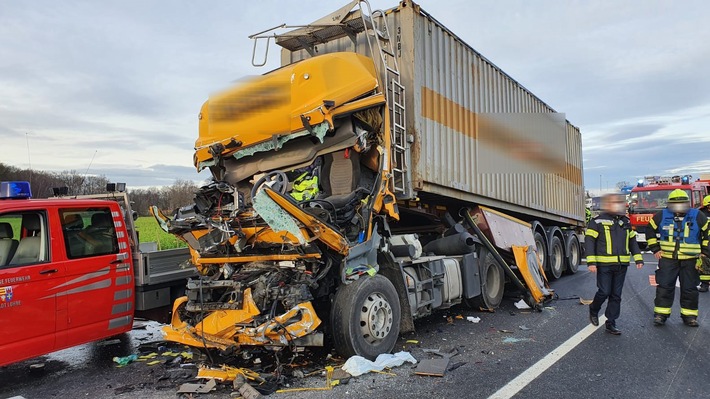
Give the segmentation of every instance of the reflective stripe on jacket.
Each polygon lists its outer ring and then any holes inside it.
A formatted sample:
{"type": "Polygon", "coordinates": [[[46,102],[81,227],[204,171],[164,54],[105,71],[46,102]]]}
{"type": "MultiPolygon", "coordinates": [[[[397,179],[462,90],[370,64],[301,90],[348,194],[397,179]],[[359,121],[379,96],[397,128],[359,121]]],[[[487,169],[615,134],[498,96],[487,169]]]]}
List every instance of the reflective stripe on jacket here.
{"type": "Polygon", "coordinates": [[[642,262],[642,257],[636,239],[636,233],[631,227],[630,220],[625,216],[617,216],[606,213],[602,213],[590,221],[585,234],[585,246],[588,265],[621,264],[628,264],[633,256],[634,262],[642,262]]]}

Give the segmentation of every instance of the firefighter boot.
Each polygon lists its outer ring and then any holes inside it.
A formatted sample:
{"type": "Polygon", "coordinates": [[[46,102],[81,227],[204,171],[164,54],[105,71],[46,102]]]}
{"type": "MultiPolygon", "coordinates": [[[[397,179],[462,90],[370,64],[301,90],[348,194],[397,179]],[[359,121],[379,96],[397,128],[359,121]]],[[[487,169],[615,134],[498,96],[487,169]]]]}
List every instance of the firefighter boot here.
{"type": "Polygon", "coordinates": [[[709,291],[710,281],[702,281],[699,286],[698,289],[699,292],[707,292],[709,291]]]}
{"type": "Polygon", "coordinates": [[[663,315],[657,314],[654,315],[653,324],[657,326],[661,326],[665,325],[665,324],[667,317],[663,315]]]}
{"type": "Polygon", "coordinates": [[[683,317],[683,323],[688,326],[693,327],[699,327],[699,324],[696,317],[683,317]]]}

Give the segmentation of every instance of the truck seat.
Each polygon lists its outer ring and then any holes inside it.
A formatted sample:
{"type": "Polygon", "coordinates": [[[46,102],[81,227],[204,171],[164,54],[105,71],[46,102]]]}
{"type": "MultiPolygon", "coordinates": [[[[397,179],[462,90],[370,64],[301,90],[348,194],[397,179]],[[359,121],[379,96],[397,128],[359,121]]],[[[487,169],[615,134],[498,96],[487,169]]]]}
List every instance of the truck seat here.
{"type": "Polygon", "coordinates": [[[26,230],[28,235],[20,239],[16,252],[9,264],[12,265],[37,263],[40,259],[42,248],[41,225],[40,219],[38,214],[24,214],[22,220],[22,227],[26,230]]]}
{"type": "Polygon", "coordinates": [[[0,225],[0,268],[7,265],[14,254],[18,246],[18,241],[13,238],[14,237],[12,227],[10,223],[2,222],[0,225]]]}
{"type": "Polygon", "coordinates": [[[360,165],[358,152],[346,149],[324,155],[324,162],[321,173],[321,184],[323,187],[323,198],[326,199],[336,207],[342,206],[346,204],[352,199],[360,181],[360,165]]]}

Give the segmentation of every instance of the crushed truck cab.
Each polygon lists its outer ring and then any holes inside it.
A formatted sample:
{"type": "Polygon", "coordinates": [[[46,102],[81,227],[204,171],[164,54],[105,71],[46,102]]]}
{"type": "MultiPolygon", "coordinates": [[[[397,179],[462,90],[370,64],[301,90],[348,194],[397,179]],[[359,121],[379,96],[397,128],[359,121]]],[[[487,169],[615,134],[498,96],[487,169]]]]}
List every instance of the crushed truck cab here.
{"type": "Polygon", "coordinates": [[[464,302],[475,309],[498,307],[508,286],[535,308],[552,295],[545,276],[548,271],[554,279],[577,270],[580,260],[580,235],[584,222],[580,131],[409,0],[388,11],[371,11],[366,1],[355,1],[309,25],[264,31],[251,37],[281,46],[282,67],[210,97],[199,112],[199,134],[195,143],[194,164],[198,170],[209,169],[213,178],[195,194],[194,203],[167,216],[154,207],[153,214],[164,229],[186,241],[199,276],[189,281],[185,297],[176,300],[171,324],[163,329],[168,340],[231,351],[254,345],[281,348],[289,346],[322,345],[326,332],[341,355],[373,358],[394,348],[399,333],[414,330],[413,320],[464,302]],[[443,60],[444,54],[457,54],[454,60],[443,60]]]}

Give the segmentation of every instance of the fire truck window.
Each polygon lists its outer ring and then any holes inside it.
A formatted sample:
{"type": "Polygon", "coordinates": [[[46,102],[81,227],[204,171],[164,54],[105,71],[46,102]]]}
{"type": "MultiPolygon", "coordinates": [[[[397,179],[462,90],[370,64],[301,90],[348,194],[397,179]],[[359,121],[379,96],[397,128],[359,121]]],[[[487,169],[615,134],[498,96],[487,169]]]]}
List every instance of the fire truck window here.
{"type": "Polygon", "coordinates": [[[0,215],[0,268],[7,268],[17,266],[33,264],[45,262],[49,259],[46,216],[45,212],[18,212],[20,213],[4,214],[0,215]]]}
{"type": "Polygon", "coordinates": [[[110,208],[73,208],[71,209],[62,209],[59,211],[62,223],[62,230],[68,258],[73,259],[118,253],[118,245],[113,221],[110,208]]]}

